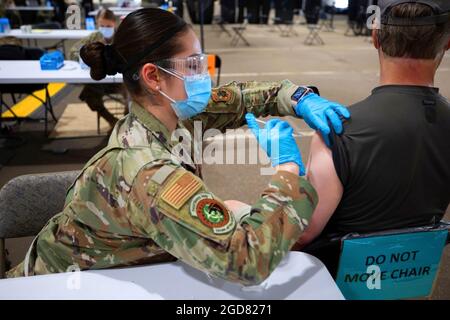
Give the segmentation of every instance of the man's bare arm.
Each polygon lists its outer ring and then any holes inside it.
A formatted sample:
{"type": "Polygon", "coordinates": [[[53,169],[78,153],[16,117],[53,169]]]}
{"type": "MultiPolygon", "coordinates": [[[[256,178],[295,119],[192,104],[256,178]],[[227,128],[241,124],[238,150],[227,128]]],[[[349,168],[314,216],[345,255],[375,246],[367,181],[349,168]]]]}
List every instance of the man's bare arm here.
{"type": "Polygon", "coordinates": [[[307,167],[307,178],[317,191],[319,200],[318,204],[313,214],[312,218],[308,227],[301,236],[295,248],[300,249],[315,239],[321,233],[339,204],[343,194],[343,187],[337,175],[334,165],[331,151],[326,145],[320,135],[316,133],[312,139],[309,157],[307,167]]]}

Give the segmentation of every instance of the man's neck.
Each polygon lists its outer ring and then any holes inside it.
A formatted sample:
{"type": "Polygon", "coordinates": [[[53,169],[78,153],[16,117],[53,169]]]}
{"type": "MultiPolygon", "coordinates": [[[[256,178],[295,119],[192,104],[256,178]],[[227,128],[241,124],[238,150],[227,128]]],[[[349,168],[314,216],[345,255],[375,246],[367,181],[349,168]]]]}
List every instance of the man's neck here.
{"type": "Polygon", "coordinates": [[[431,87],[434,86],[434,78],[436,70],[436,62],[432,60],[404,59],[405,58],[385,58],[381,60],[380,85],[404,85],[427,86],[431,87]]]}

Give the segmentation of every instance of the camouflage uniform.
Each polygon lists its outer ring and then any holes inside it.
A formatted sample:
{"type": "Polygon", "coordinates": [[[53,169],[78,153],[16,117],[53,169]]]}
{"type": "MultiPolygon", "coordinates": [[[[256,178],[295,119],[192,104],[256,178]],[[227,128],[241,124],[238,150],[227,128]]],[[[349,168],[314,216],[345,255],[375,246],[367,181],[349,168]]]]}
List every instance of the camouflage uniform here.
{"type": "Polygon", "coordinates": [[[69,59],[71,60],[78,61],[79,59],[79,53],[82,47],[87,44],[99,41],[100,42],[104,43],[106,42],[101,32],[97,31],[96,31],[94,32],[93,32],[88,36],[78,41],[70,48],[69,55],[69,59]]]}
{"type": "Polygon", "coordinates": [[[7,45],[23,46],[22,45],[22,40],[12,36],[6,36],[4,37],[0,37],[0,46],[7,45]]]}
{"type": "MultiPolygon", "coordinates": [[[[97,112],[112,126],[117,122],[117,118],[106,109],[104,105],[103,98],[104,95],[119,93],[126,98],[126,92],[122,84],[86,84],[81,91],[79,98],[87,104],[92,111],[97,112]]],[[[97,41],[105,43],[106,41],[102,34],[99,32],[93,32],[87,37],[75,43],[69,51],[69,59],[79,62],[79,53],[83,45],[97,41]]]]}
{"type": "MultiPolygon", "coordinates": [[[[231,212],[222,201],[210,191],[196,174],[196,168],[189,168],[172,157],[170,151],[176,142],[171,141],[169,131],[152,115],[134,103],[131,108],[130,114],[119,121],[110,137],[108,145],[89,161],[74,184],[69,190],[64,210],[51,219],[32,243],[24,262],[8,273],[8,277],[64,272],[73,264],[82,269],[98,269],[137,264],[171,261],[177,258],[190,265],[212,275],[247,285],[260,283],[272,272],[299,237],[307,225],[317,202],[317,196],[312,186],[303,178],[289,172],[281,171],[275,174],[257,202],[252,205],[250,210],[238,216],[231,212]]],[[[245,112],[252,112],[258,115],[294,115],[289,98],[296,88],[289,80],[278,83],[233,83],[213,90],[212,98],[204,113],[197,116],[195,120],[202,120],[205,129],[216,128],[223,130],[243,125],[245,112]]]]}

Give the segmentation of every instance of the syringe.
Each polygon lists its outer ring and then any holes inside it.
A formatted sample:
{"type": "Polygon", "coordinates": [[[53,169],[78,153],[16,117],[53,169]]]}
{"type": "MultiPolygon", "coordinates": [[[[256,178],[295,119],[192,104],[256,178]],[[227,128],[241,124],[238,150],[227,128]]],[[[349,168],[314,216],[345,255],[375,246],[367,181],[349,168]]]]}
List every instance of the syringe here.
{"type": "MultiPolygon", "coordinates": [[[[298,132],[297,132],[292,135],[295,137],[302,137],[303,135],[302,133],[298,132]]],[[[260,119],[256,118],[256,121],[260,123],[265,125],[266,123],[267,122],[260,119]]]]}

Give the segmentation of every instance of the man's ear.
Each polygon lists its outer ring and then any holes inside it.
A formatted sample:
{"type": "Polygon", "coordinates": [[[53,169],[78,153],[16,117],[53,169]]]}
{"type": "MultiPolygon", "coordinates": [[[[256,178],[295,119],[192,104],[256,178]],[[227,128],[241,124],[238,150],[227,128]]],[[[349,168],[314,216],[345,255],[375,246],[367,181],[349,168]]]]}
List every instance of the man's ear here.
{"type": "Polygon", "coordinates": [[[372,32],[372,41],[374,46],[378,51],[380,47],[380,45],[378,40],[378,36],[377,29],[373,29],[372,32]]]}
{"type": "Polygon", "coordinates": [[[153,92],[156,93],[159,91],[160,83],[160,77],[158,68],[153,64],[149,63],[146,63],[141,69],[140,74],[140,78],[144,85],[153,92]]]}

